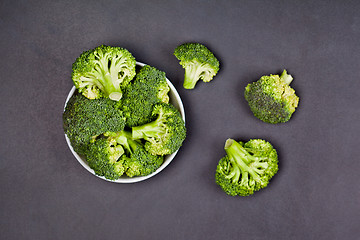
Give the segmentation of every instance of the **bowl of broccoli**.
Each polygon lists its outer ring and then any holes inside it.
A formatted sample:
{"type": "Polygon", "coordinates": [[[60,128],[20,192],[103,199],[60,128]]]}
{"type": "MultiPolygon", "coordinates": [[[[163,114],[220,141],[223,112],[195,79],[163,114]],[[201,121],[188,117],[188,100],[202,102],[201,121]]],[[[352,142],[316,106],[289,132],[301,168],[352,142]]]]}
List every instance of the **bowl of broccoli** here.
{"type": "Polygon", "coordinates": [[[73,155],[84,168],[94,175],[104,180],[119,183],[132,183],[142,181],[150,178],[162,171],[174,158],[186,137],[185,114],[183,103],[176,89],[163,72],[149,65],[138,62],[134,65],[133,58],[126,49],[118,48],[107,48],[102,46],[83,53],[73,64],[73,73],[72,77],[74,84],[67,97],[64,108],[63,117],[63,123],[66,141],[73,155]]]}

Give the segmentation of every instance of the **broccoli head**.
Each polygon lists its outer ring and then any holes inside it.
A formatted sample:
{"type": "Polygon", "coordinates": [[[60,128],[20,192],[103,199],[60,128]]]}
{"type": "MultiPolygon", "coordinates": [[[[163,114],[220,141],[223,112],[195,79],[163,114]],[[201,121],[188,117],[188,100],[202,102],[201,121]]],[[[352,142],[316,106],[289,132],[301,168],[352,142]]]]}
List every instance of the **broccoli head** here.
{"type": "Polygon", "coordinates": [[[116,102],[106,98],[96,99],[92,100],[87,98],[75,91],[73,95],[69,100],[65,108],[63,115],[63,125],[65,133],[69,139],[74,150],[76,153],[83,155],[89,142],[101,134],[108,131],[122,131],[125,127],[125,119],[122,112],[118,107],[116,102]]]}
{"type": "Polygon", "coordinates": [[[96,175],[105,177],[107,179],[111,180],[115,180],[124,174],[127,169],[127,163],[126,159],[122,157],[125,152],[122,145],[118,144],[114,139],[108,138],[99,137],[90,143],[85,153],[85,158],[88,163],[90,168],[93,169],[96,175]]]}
{"type": "Polygon", "coordinates": [[[154,104],[163,102],[168,104],[169,100],[168,92],[171,91],[166,79],[165,72],[159,70],[154,67],[148,65],[144,65],[139,71],[136,75],[135,79],[125,88],[123,97],[121,100],[121,106],[127,119],[126,124],[127,127],[131,127],[141,125],[146,123],[152,121],[151,117],[153,106],[154,104]]]}
{"type": "Polygon", "coordinates": [[[154,172],[160,167],[163,162],[163,156],[153,155],[148,152],[140,141],[133,140],[131,132],[124,131],[113,133],[108,132],[104,135],[109,137],[109,141],[114,141],[121,145],[125,150],[125,154],[120,158],[126,162],[126,167],[125,174],[129,177],[141,176],[145,176],[150,174],[154,172]]]}
{"type": "Polygon", "coordinates": [[[245,89],[245,98],[249,106],[255,117],[265,122],[274,124],[289,121],[293,113],[298,105],[299,99],[294,90],[289,85],[293,79],[291,75],[287,74],[285,69],[281,75],[282,76],[277,75],[263,76],[259,80],[254,82],[247,85],[245,89]]]}
{"type": "Polygon", "coordinates": [[[215,176],[216,182],[228,195],[235,196],[237,195],[242,196],[247,196],[253,194],[254,192],[266,187],[271,179],[278,171],[278,156],[276,151],[270,143],[264,140],[258,139],[253,139],[245,143],[236,141],[232,139],[228,139],[225,144],[225,150],[227,155],[220,160],[217,166],[215,176]]]}
{"type": "Polygon", "coordinates": [[[163,155],[170,154],[174,152],[179,149],[185,139],[186,135],[186,131],[185,124],[183,120],[179,111],[171,104],[159,103],[159,104],[154,105],[152,115],[157,118],[153,121],[140,126],[136,126],[132,128],[132,137],[135,139],[146,139],[145,147],[147,151],[154,155],[163,155]]]}
{"type": "Polygon", "coordinates": [[[180,61],[180,64],[185,70],[184,82],[183,85],[185,89],[193,89],[198,81],[201,79],[205,82],[210,82],[219,70],[219,61],[209,49],[203,45],[199,43],[186,43],[177,47],[174,52],[175,57],[180,61]]]}
{"type": "Polygon", "coordinates": [[[124,48],[101,45],[93,49],[84,52],[77,58],[72,67],[72,79],[77,89],[85,96],[90,99],[96,99],[102,97],[109,97],[110,99],[118,101],[122,96],[122,88],[126,86],[134,77],[136,73],[135,69],[136,61],[130,52],[124,48]]]}
{"type": "Polygon", "coordinates": [[[156,171],[160,167],[163,162],[163,156],[155,156],[146,151],[143,144],[140,141],[132,140],[131,133],[124,130],[117,132],[106,132],[92,141],[89,145],[85,153],[85,158],[89,165],[98,176],[102,176],[110,180],[116,180],[123,176],[133,177],[138,176],[146,176],[156,171]]]}

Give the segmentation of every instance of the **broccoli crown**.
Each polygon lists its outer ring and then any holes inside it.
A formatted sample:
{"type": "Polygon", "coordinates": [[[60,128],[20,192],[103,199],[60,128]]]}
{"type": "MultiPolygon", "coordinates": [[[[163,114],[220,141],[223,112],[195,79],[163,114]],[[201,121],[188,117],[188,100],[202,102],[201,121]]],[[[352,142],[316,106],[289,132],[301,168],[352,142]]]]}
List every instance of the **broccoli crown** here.
{"type": "Polygon", "coordinates": [[[114,133],[106,133],[107,137],[108,136],[122,146],[125,150],[125,154],[122,158],[126,163],[127,168],[124,173],[129,177],[140,176],[145,176],[150,174],[156,171],[160,167],[163,162],[163,156],[153,155],[148,152],[140,141],[133,140],[130,132],[124,131],[114,133]]]}
{"type": "Polygon", "coordinates": [[[154,67],[148,65],[144,65],[139,71],[136,75],[135,79],[125,88],[123,97],[121,100],[121,106],[127,119],[126,124],[127,127],[131,127],[141,125],[146,123],[152,121],[151,115],[154,104],[162,102],[167,103],[169,102],[169,98],[168,93],[170,90],[166,80],[165,72],[159,70],[154,67]]]}
{"type": "Polygon", "coordinates": [[[270,180],[278,171],[278,156],[276,151],[270,143],[261,139],[253,139],[244,144],[243,142],[238,142],[232,139],[228,139],[225,144],[225,150],[227,155],[220,160],[217,166],[215,176],[216,182],[228,195],[235,196],[237,195],[242,196],[247,196],[267,186],[270,180]]]}
{"type": "Polygon", "coordinates": [[[106,138],[99,138],[89,144],[85,154],[86,161],[88,162],[90,168],[93,169],[96,175],[102,176],[110,180],[115,180],[122,176],[127,169],[127,164],[126,159],[120,157],[125,153],[123,147],[117,143],[114,139],[106,138]]]}
{"type": "Polygon", "coordinates": [[[285,69],[281,75],[282,76],[277,75],[263,76],[259,80],[254,82],[247,85],[245,89],[245,98],[249,106],[255,117],[265,122],[274,124],[289,121],[293,113],[298,105],[299,99],[294,90],[289,85],[293,79],[291,75],[287,74],[285,69]]]}
{"type": "Polygon", "coordinates": [[[125,119],[121,110],[117,106],[116,102],[106,98],[97,99],[91,100],[80,94],[76,91],[69,100],[65,108],[63,115],[63,124],[64,130],[69,139],[74,150],[79,154],[83,155],[89,142],[99,135],[107,131],[120,131],[124,129],[125,125],[125,119]]]}
{"type": "Polygon", "coordinates": [[[117,132],[106,132],[92,141],[88,146],[85,152],[85,156],[90,168],[92,168],[97,175],[102,176],[110,180],[115,180],[125,175],[129,177],[142,176],[148,175],[156,171],[160,167],[163,162],[163,156],[155,156],[149,153],[141,142],[132,139],[130,132],[124,130],[117,132]]]}
{"type": "Polygon", "coordinates": [[[154,172],[160,167],[163,162],[163,156],[155,155],[150,154],[141,143],[136,141],[132,141],[130,144],[132,152],[132,153],[128,162],[128,170],[126,171],[126,175],[130,177],[139,176],[145,176],[150,174],[154,172]]]}
{"type": "Polygon", "coordinates": [[[90,99],[96,99],[102,97],[109,97],[110,99],[118,101],[122,96],[122,88],[128,84],[134,77],[136,73],[135,69],[136,61],[130,52],[124,48],[101,45],[93,49],[84,52],[74,61],[72,68],[72,79],[77,89],[85,96],[90,99]]]}
{"type": "Polygon", "coordinates": [[[178,110],[171,104],[160,103],[155,105],[153,110],[152,115],[158,117],[154,121],[140,126],[132,127],[132,137],[135,139],[146,139],[145,147],[147,151],[154,155],[163,155],[170,154],[174,152],[179,149],[186,137],[186,131],[185,124],[178,110]]]}
{"type": "Polygon", "coordinates": [[[219,61],[209,49],[203,45],[199,43],[186,43],[176,47],[174,53],[175,57],[179,60],[180,65],[185,69],[184,83],[183,85],[185,89],[193,89],[198,81],[201,79],[205,82],[210,82],[219,70],[219,61]]]}

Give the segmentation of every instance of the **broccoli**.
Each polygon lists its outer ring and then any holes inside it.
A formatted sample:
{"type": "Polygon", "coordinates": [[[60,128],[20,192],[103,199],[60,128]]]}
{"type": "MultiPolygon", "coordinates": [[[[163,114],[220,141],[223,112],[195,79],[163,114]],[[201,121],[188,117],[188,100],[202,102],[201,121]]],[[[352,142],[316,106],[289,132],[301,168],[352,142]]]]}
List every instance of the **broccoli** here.
{"type": "Polygon", "coordinates": [[[134,77],[136,73],[135,69],[136,61],[130,52],[124,48],[101,45],[93,49],[84,52],[77,58],[72,67],[72,79],[76,88],[85,96],[90,99],[96,99],[102,97],[108,97],[113,100],[118,101],[122,96],[122,88],[126,86],[134,77]]]}
{"type": "Polygon", "coordinates": [[[92,100],[85,97],[76,91],[69,100],[65,108],[63,115],[63,125],[65,133],[69,139],[74,150],[77,154],[83,155],[87,147],[88,143],[101,134],[107,131],[122,131],[125,127],[125,119],[122,112],[118,107],[116,102],[106,98],[96,99],[92,100]]]}
{"type": "Polygon", "coordinates": [[[132,139],[130,132],[124,130],[117,132],[106,132],[97,138],[89,144],[86,152],[85,153],[85,158],[89,165],[98,176],[102,176],[110,180],[116,180],[120,177],[125,175],[129,177],[144,176],[151,174],[159,168],[163,162],[163,156],[155,156],[146,151],[143,144],[140,142],[132,139]]]}
{"type": "Polygon", "coordinates": [[[126,162],[126,167],[125,174],[129,177],[141,176],[145,176],[150,174],[154,172],[160,167],[163,162],[163,156],[153,155],[146,151],[144,145],[139,141],[132,139],[132,133],[125,131],[119,132],[108,132],[103,135],[108,136],[108,141],[112,142],[114,141],[125,149],[125,154],[119,159],[126,162]]]}
{"type": "Polygon", "coordinates": [[[185,89],[193,89],[198,81],[201,79],[205,82],[210,82],[219,70],[219,62],[212,52],[208,48],[203,45],[199,43],[186,43],[177,47],[174,52],[175,57],[180,61],[180,64],[185,70],[184,84],[183,85],[185,89]]]}
{"type": "Polygon", "coordinates": [[[220,160],[217,166],[215,176],[216,182],[228,195],[235,196],[237,195],[242,196],[247,196],[253,194],[254,192],[266,187],[271,179],[278,171],[278,156],[276,151],[270,143],[261,139],[253,139],[245,143],[236,141],[232,139],[228,139],[225,144],[225,150],[227,155],[220,160]]]}
{"type": "Polygon", "coordinates": [[[152,121],[151,116],[153,105],[157,103],[169,103],[169,98],[168,93],[170,89],[167,83],[165,72],[159,70],[154,67],[148,65],[144,65],[139,71],[136,75],[135,79],[125,88],[123,97],[121,100],[121,105],[125,116],[127,120],[126,122],[126,126],[132,128],[130,127],[141,125],[152,121]]]}
{"type": "Polygon", "coordinates": [[[111,180],[115,180],[122,176],[128,168],[126,158],[122,157],[125,152],[122,146],[117,143],[114,139],[100,137],[88,144],[88,147],[85,153],[85,158],[88,163],[90,168],[93,169],[96,175],[105,177],[107,179],[111,180]]]}
{"type": "Polygon", "coordinates": [[[257,81],[248,84],[245,89],[245,98],[249,106],[255,117],[265,122],[273,124],[289,121],[296,107],[298,106],[299,98],[295,93],[294,89],[292,89],[289,85],[293,79],[291,75],[290,76],[285,69],[281,75],[282,76],[277,75],[263,76],[257,81]]]}
{"type": "Polygon", "coordinates": [[[140,126],[136,126],[132,128],[132,135],[133,139],[145,139],[146,141],[145,146],[146,150],[155,155],[163,155],[170,154],[174,152],[179,149],[183,142],[186,136],[186,131],[185,124],[178,110],[171,104],[160,103],[155,105],[154,106],[152,115],[158,117],[154,121],[140,126]]]}

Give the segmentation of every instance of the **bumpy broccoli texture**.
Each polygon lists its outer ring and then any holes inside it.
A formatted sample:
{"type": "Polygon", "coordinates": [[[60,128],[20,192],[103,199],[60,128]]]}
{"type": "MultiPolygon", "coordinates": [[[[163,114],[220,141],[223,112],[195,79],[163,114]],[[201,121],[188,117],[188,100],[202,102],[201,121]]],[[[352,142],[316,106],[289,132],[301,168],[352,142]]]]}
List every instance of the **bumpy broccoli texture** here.
{"type": "Polygon", "coordinates": [[[101,45],[93,49],[84,52],[77,58],[72,67],[72,79],[76,88],[85,96],[90,99],[97,99],[102,97],[106,97],[118,101],[122,96],[122,88],[126,86],[134,77],[136,73],[135,71],[136,61],[130,52],[124,48],[101,45]]]}
{"type": "Polygon", "coordinates": [[[135,79],[125,88],[123,97],[120,102],[126,118],[126,126],[131,127],[141,125],[152,121],[152,112],[154,104],[161,103],[169,103],[169,98],[168,93],[170,89],[166,79],[165,72],[159,70],[154,67],[148,65],[144,65],[139,71],[136,75],[135,79]]]}
{"type": "Polygon", "coordinates": [[[185,70],[184,82],[183,85],[185,89],[193,89],[198,81],[201,79],[205,82],[210,82],[219,70],[219,61],[214,55],[207,47],[202,44],[198,43],[185,43],[176,47],[174,53],[175,57],[180,61],[180,64],[185,70]]]}
{"type": "Polygon", "coordinates": [[[146,150],[155,155],[163,155],[170,154],[174,152],[179,149],[183,142],[186,136],[186,131],[185,124],[179,112],[172,104],[159,103],[153,106],[152,116],[157,118],[153,121],[140,126],[136,126],[132,128],[132,137],[135,139],[142,139],[146,140],[145,146],[146,150]]]}
{"type": "Polygon", "coordinates": [[[244,95],[247,102],[249,106],[255,117],[265,122],[273,124],[289,121],[297,106],[298,106],[299,98],[295,93],[294,89],[289,86],[293,79],[291,75],[290,76],[285,69],[281,75],[282,76],[277,75],[263,76],[257,81],[250,83],[246,86],[244,95]]]}
{"type": "Polygon", "coordinates": [[[146,151],[143,144],[139,141],[133,140],[130,132],[124,131],[117,132],[107,132],[105,133],[94,141],[89,144],[89,151],[86,152],[86,158],[89,165],[97,175],[102,176],[110,180],[115,180],[125,174],[129,177],[142,176],[148,175],[156,171],[160,167],[163,162],[163,156],[153,155],[146,151]]]}
{"type": "Polygon", "coordinates": [[[164,155],[170,154],[179,149],[186,136],[185,124],[179,111],[170,103],[169,94],[170,89],[164,72],[148,65],[134,68],[134,74],[131,66],[125,63],[134,64],[132,56],[127,54],[127,50],[120,48],[101,46],[93,50],[90,50],[82,54],[73,65],[73,79],[77,89],[68,102],[63,113],[63,123],[65,133],[69,139],[74,150],[86,160],[90,168],[94,170],[95,174],[110,180],[116,180],[123,176],[128,177],[146,176],[156,171],[164,163],[164,155]],[[138,129],[134,138],[133,134],[133,128],[138,129]],[[132,80],[133,74],[137,76],[132,80]]]}
{"type": "Polygon", "coordinates": [[[69,100],[65,108],[63,115],[63,125],[65,133],[69,139],[74,150],[76,153],[83,155],[90,141],[94,140],[98,136],[103,133],[109,131],[122,131],[125,127],[125,118],[122,111],[119,108],[116,102],[111,100],[108,98],[93,99],[93,100],[87,98],[76,91],[69,100]]]}
{"type": "Polygon", "coordinates": [[[122,146],[118,144],[114,139],[109,138],[99,137],[90,143],[86,152],[85,151],[85,156],[90,168],[94,170],[95,174],[99,176],[102,176],[110,180],[115,180],[124,174],[127,168],[127,161],[122,157],[125,152],[122,146]]]}
{"type": "Polygon", "coordinates": [[[268,186],[270,180],[278,172],[278,156],[276,151],[270,143],[261,139],[253,139],[245,143],[236,141],[233,139],[228,139],[225,144],[225,150],[227,155],[220,160],[217,166],[215,176],[216,182],[228,195],[235,196],[247,196],[251,195],[255,192],[268,186]]]}

